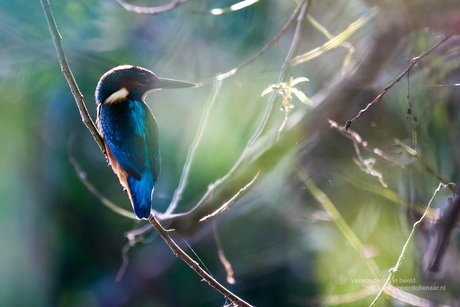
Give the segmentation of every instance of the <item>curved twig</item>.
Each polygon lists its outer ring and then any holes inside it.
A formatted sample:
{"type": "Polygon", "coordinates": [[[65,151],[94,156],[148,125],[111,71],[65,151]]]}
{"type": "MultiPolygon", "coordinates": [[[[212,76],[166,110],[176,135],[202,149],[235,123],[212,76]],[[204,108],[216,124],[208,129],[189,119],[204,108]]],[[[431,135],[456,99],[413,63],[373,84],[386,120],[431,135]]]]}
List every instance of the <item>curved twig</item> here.
{"type": "Polygon", "coordinates": [[[166,5],[154,7],[143,7],[132,5],[127,3],[122,0],[116,0],[119,4],[123,6],[126,10],[141,14],[150,14],[150,15],[162,13],[173,9],[179,5],[184,3],[188,1],[189,0],[175,0],[166,5]]]}
{"type": "Polygon", "coordinates": [[[86,173],[82,170],[79,164],[69,151],[69,160],[73,166],[77,175],[79,179],[86,187],[86,188],[96,196],[102,204],[122,216],[135,220],[137,220],[136,216],[132,211],[128,211],[116,205],[108,199],[92,185],[86,177],[86,173]]]}
{"type": "Polygon", "coordinates": [[[272,45],[279,42],[279,40],[281,37],[287,30],[292,23],[296,18],[304,4],[310,0],[303,0],[295,9],[287,21],[276,36],[268,42],[261,48],[257,54],[256,54],[250,59],[240,64],[229,71],[222,73],[217,76],[205,81],[198,83],[198,85],[202,85],[213,82],[216,80],[222,80],[234,75],[238,70],[252,63],[256,60],[272,45]]]}
{"type": "Polygon", "coordinates": [[[212,95],[207,104],[198,129],[197,133],[193,142],[189,149],[178,186],[175,191],[173,198],[169,206],[164,214],[167,215],[172,213],[175,209],[179,200],[180,200],[184,189],[187,183],[188,176],[195,152],[197,147],[200,142],[204,132],[204,127],[205,127],[210,114],[210,111],[216,99],[220,89],[222,83],[221,79],[215,82],[215,83],[212,95]]]}
{"type": "Polygon", "coordinates": [[[426,208],[425,212],[422,216],[418,221],[414,223],[411,231],[403,247],[399,257],[394,267],[389,270],[389,274],[384,284],[377,295],[373,301],[368,307],[374,306],[377,301],[387,286],[393,278],[394,275],[401,265],[405,255],[405,252],[415,232],[427,215],[433,201],[436,196],[441,189],[454,184],[452,183],[444,184],[440,183],[434,193],[426,208]]]}

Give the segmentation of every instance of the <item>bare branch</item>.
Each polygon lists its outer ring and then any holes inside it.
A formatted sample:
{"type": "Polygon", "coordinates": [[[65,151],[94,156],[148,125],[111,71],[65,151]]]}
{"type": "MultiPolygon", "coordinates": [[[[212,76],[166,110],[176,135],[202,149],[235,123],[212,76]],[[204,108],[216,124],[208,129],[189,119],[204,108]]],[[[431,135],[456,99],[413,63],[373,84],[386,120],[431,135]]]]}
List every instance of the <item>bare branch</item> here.
{"type": "Polygon", "coordinates": [[[208,215],[207,215],[200,219],[200,223],[210,218],[216,217],[229,208],[234,201],[239,197],[241,193],[243,193],[248,189],[251,187],[251,186],[256,180],[260,172],[258,172],[252,180],[246,185],[237,192],[231,199],[226,202],[219,208],[215,211],[208,215]]]}
{"type": "Polygon", "coordinates": [[[221,293],[228,298],[236,305],[243,307],[252,307],[251,305],[240,298],[228,290],[219,283],[211,276],[199,266],[199,264],[187,255],[171,238],[166,230],[159,224],[154,215],[150,215],[149,220],[150,222],[174,253],[175,255],[179,257],[185,262],[209,284],[221,293]]]}
{"type": "Polygon", "coordinates": [[[337,130],[343,135],[351,140],[354,144],[358,144],[362,146],[365,150],[369,151],[394,164],[398,164],[398,163],[388,156],[384,154],[384,152],[378,148],[373,147],[366,141],[362,139],[360,135],[356,132],[351,130],[346,130],[342,127],[338,125],[338,123],[330,119],[328,121],[330,124],[331,128],[333,128],[337,130]]]}
{"type": "Polygon", "coordinates": [[[71,153],[69,151],[69,160],[73,166],[78,177],[81,182],[85,185],[87,189],[95,195],[103,205],[104,205],[115,212],[125,217],[135,220],[137,220],[136,216],[132,211],[128,211],[118,206],[108,199],[92,185],[86,177],[86,173],[83,171],[78,163],[71,153]]]}
{"type": "Polygon", "coordinates": [[[194,140],[192,144],[189,149],[185,164],[184,165],[179,184],[174,193],[174,195],[169,206],[164,214],[167,215],[172,213],[177,206],[177,204],[181,197],[187,183],[188,175],[190,170],[191,164],[193,160],[195,151],[198,146],[200,142],[205,129],[206,124],[209,117],[212,106],[213,106],[219,92],[222,82],[221,80],[215,82],[213,92],[206,106],[199,126],[194,140]]]}
{"type": "Polygon", "coordinates": [[[215,80],[222,80],[227,78],[233,75],[240,69],[252,63],[256,60],[273,44],[278,42],[281,37],[287,30],[292,23],[296,18],[304,4],[310,0],[303,0],[296,8],[293,12],[288,20],[276,36],[262,47],[259,52],[255,55],[249,60],[240,64],[236,67],[227,72],[218,75],[218,76],[206,81],[197,84],[201,85],[212,82],[215,80]]]}
{"type": "Polygon", "coordinates": [[[99,134],[91,118],[88,113],[83,97],[81,93],[70,69],[67,62],[66,57],[61,44],[62,38],[59,32],[52,13],[49,2],[48,0],[41,0],[42,5],[48,24],[56,49],[56,50],[61,67],[61,70],[65,77],[68,83],[72,93],[74,97],[82,119],[83,123],[87,126],[104,155],[106,155],[105,148],[102,137],[99,134]]]}
{"type": "Polygon", "coordinates": [[[379,102],[389,89],[391,88],[398,82],[407,74],[409,74],[410,70],[418,63],[418,61],[427,56],[438,47],[447,40],[455,34],[455,31],[445,37],[441,40],[434,46],[424,53],[412,59],[409,66],[389,85],[383,89],[383,91],[371,102],[363,109],[359,111],[359,113],[352,119],[347,121],[344,127],[345,131],[350,127],[352,123],[356,122],[366,111],[375,104],[379,102]]]}
{"type": "MultiPolygon", "coordinates": [[[[225,176],[210,184],[206,193],[195,206],[191,211],[179,214],[159,215],[160,219],[167,222],[169,227],[173,228],[179,231],[193,232],[199,222],[203,217],[208,215],[215,211],[239,193],[240,197],[246,191],[242,183],[252,182],[258,173],[262,176],[267,169],[275,165],[266,165],[266,154],[270,156],[278,154],[269,151],[268,153],[258,146],[253,146],[256,141],[260,142],[261,135],[266,131],[267,125],[270,120],[275,103],[275,99],[279,96],[274,91],[269,99],[263,118],[257,129],[252,136],[240,157],[229,172],[225,176]],[[256,157],[261,157],[261,160],[255,162],[256,157]],[[250,154],[252,158],[248,157],[250,154]]],[[[296,53],[299,45],[306,14],[310,1],[303,1],[300,12],[297,19],[297,24],[294,36],[292,40],[290,48],[283,65],[277,83],[281,82],[285,80],[290,61],[296,53]]],[[[283,148],[292,148],[292,143],[288,146],[281,141],[283,148]]],[[[273,147],[277,153],[282,153],[277,146],[273,147]]],[[[276,142],[276,136],[271,142],[276,142]]],[[[266,145],[262,146],[266,149],[266,145]]]]}

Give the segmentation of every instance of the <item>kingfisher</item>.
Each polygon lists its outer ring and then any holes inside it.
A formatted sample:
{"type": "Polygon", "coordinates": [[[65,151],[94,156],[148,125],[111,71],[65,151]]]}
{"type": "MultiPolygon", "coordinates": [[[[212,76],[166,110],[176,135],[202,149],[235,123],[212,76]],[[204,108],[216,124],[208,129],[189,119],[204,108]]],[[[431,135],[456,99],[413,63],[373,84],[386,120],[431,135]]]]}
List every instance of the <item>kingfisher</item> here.
{"type": "Polygon", "coordinates": [[[151,211],[152,194],[160,171],[160,157],[158,125],[152,112],[144,100],[147,95],[155,90],[179,88],[188,88],[196,86],[196,84],[157,77],[152,71],[141,67],[129,65],[123,65],[114,68],[105,73],[98,83],[95,94],[97,107],[97,124],[99,132],[103,139],[109,163],[124,189],[128,194],[135,213],[138,219],[148,219],[151,211]]]}

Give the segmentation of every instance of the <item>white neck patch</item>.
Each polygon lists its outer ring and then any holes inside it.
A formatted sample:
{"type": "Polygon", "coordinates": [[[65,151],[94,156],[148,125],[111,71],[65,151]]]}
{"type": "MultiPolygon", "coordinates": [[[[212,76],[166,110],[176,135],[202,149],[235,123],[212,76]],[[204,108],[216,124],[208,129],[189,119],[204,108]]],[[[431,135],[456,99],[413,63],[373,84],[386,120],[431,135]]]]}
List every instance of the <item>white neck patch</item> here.
{"type": "Polygon", "coordinates": [[[117,91],[108,97],[104,102],[104,103],[109,104],[111,104],[119,102],[126,99],[126,98],[129,94],[128,90],[125,88],[121,88],[121,89],[117,91]]]}

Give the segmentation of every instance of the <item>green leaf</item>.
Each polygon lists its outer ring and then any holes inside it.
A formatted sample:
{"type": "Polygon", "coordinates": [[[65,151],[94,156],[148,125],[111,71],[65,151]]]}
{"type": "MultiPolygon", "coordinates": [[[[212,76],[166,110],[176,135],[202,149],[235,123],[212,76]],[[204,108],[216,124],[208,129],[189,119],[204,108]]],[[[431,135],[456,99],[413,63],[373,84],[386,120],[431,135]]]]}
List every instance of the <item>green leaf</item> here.
{"type": "Polygon", "coordinates": [[[302,82],[309,81],[309,79],[305,77],[300,77],[298,78],[297,78],[293,80],[290,82],[290,86],[294,86],[299,83],[302,82]]]}
{"type": "Polygon", "coordinates": [[[301,91],[295,88],[293,88],[292,87],[291,92],[295,94],[298,99],[303,103],[307,105],[311,105],[313,102],[301,91]]]}
{"type": "Polygon", "coordinates": [[[344,59],[342,67],[346,67],[349,63],[352,55],[354,53],[352,52],[348,52],[345,58],[344,59]]]}
{"type": "Polygon", "coordinates": [[[273,91],[273,89],[271,86],[269,87],[262,92],[261,97],[262,97],[267,94],[273,91]]]}
{"type": "Polygon", "coordinates": [[[369,15],[365,17],[361,18],[354,22],[349,25],[347,29],[331,39],[327,42],[320,46],[304,54],[300,55],[296,57],[290,62],[292,66],[298,65],[299,64],[310,60],[319,56],[323,53],[331,49],[335,48],[341,44],[350,36],[357,30],[370,20],[376,13],[377,9],[373,9],[369,15]]]}

